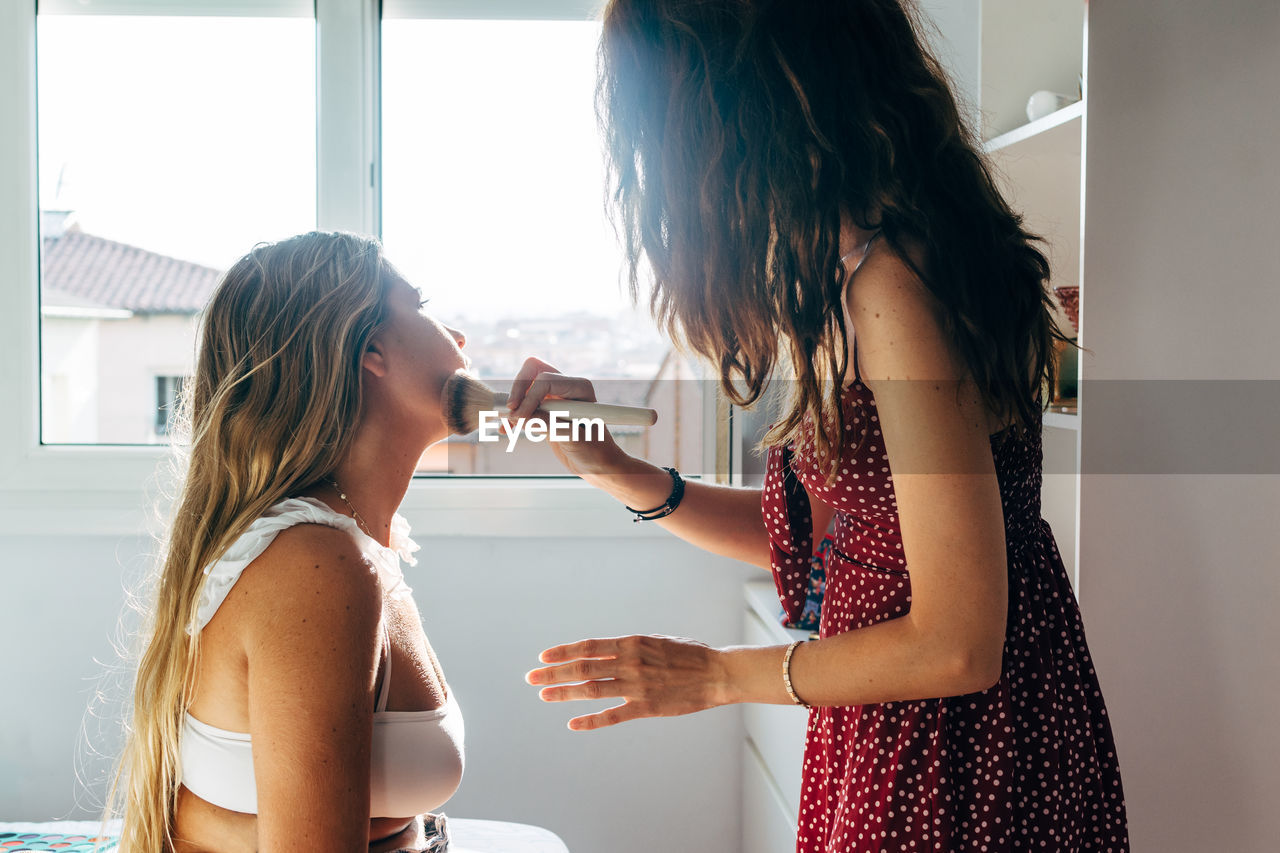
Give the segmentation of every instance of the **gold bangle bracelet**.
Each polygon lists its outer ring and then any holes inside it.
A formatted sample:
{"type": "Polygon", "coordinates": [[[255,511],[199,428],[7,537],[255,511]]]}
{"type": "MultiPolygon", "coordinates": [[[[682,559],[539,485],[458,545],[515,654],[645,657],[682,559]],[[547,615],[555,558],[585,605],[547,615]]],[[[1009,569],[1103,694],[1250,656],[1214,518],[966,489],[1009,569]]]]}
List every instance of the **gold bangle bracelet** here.
{"type": "Polygon", "coordinates": [[[796,648],[805,641],[794,641],[788,647],[784,655],[782,666],[782,672],[784,684],[787,692],[794,704],[808,708],[813,708],[811,706],[800,699],[794,689],[791,678],[790,668],[792,657],[796,648]]]}

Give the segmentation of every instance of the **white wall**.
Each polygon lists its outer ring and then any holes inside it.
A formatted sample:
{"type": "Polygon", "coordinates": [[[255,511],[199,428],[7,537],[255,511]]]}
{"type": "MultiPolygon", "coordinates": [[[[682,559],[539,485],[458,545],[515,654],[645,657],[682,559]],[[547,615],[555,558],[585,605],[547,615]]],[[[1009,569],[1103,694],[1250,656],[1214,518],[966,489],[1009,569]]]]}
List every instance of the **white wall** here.
{"type": "Polygon", "coordinates": [[[98,440],[99,386],[94,366],[99,358],[102,320],[82,317],[70,318],[43,316],[41,328],[43,356],[42,396],[44,401],[42,416],[42,435],[49,442],[93,442],[98,440]]]}
{"type": "MultiPolygon", "coordinates": [[[[1135,851],[1157,853],[1215,850],[1254,853],[1275,851],[1280,837],[1280,663],[1280,550],[1275,529],[1280,512],[1277,383],[1255,389],[1270,398],[1271,416],[1261,417],[1250,394],[1224,413],[1204,397],[1213,386],[1169,385],[1162,410],[1135,393],[1082,392],[1084,476],[1081,501],[1081,597],[1088,634],[1114,724],[1135,851]],[[1215,447],[1250,444],[1257,468],[1273,475],[1113,475],[1117,443],[1132,437],[1138,454],[1197,422],[1221,415],[1207,437],[1169,454],[1173,462],[1225,461],[1215,447]]],[[[1274,324],[1280,313],[1280,170],[1280,114],[1273,101],[1280,74],[1280,5],[1253,0],[1092,2],[1089,8],[1086,209],[1082,335],[1089,350],[1085,379],[1280,379],[1274,324]]]]}
{"type": "MultiPolygon", "coordinates": [[[[738,849],[741,712],[734,707],[683,718],[642,721],[600,733],[571,733],[564,725],[588,706],[545,705],[521,679],[545,646],[590,636],[656,632],[696,637],[712,644],[738,643],[742,619],[741,584],[760,570],[701,555],[676,540],[646,539],[421,539],[420,564],[407,572],[431,640],[465,711],[468,755],[464,785],[446,809],[455,816],[513,820],[543,825],[561,835],[573,853],[648,853],[657,840],[681,839],[673,850],[733,852],[738,849]]],[[[94,816],[84,791],[78,808],[75,760],[86,756],[75,745],[86,705],[107,660],[121,602],[122,578],[145,570],[149,540],[113,536],[9,537],[0,538],[0,602],[0,670],[8,699],[0,708],[0,820],[94,816]]],[[[100,778],[107,763],[89,758],[85,778],[100,778]]],[[[100,733],[95,739],[107,750],[112,746],[100,733]]]]}
{"type": "Polygon", "coordinates": [[[976,129],[980,124],[978,111],[980,76],[980,0],[919,0],[918,6],[932,30],[926,32],[935,53],[949,73],[962,110],[976,129]]]}
{"type": "Polygon", "coordinates": [[[194,316],[161,314],[153,315],[138,314],[127,320],[103,324],[101,335],[101,357],[98,364],[97,381],[103,392],[100,402],[98,441],[127,443],[148,443],[154,439],[156,418],[156,376],[190,376],[194,371],[196,325],[194,316]]]}

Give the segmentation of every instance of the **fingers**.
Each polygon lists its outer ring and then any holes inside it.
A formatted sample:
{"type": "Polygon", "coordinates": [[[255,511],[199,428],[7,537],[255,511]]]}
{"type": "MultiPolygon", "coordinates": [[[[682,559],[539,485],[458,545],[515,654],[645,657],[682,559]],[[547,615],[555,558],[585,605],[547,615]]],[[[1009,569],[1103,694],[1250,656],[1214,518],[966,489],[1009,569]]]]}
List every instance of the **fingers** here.
{"type": "Polygon", "coordinates": [[[571,719],[568,724],[569,729],[575,731],[589,731],[607,727],[631,720],[653,715],[643,703],[631,702],[624,702],[623,704],[597,713],[582,716],[571,719]]]}
{"type": "Polygon", "coordinates": [[[619,673],[619,662],[615,659],[605,659],[601,660],[575,660],[566,664],[536,669],[526,674],[526,681],[532,685],[550,685],[583,682],[591,679],[616,678],[619,673]]]}
{"type": "Polygon", "coordinates": [[[522,401],[527,390],[538,374],[543,372],[558,373],[557,369],[542,360],[530,356],[525,361],[513,381],[508,400],[508,408],[514,408],[522,401]]]}
{"type": "Polygon", "coordinates": [[[718,704],[708,699],[710,685],[714,680],[707,664],[715,652],[703,644],[672,637],[633,635],[623,637],[587,640],[546,649],[540,656],[542,663],[549,664],[526,674],[527,683],[541,686],[540,699],[553,702],[622,698],[621,704],[607,710],[574,718],[568,726],[573,730],[594,730],[642,717],[669,716],[689,713],[718,704]]]}
{"type": "Polygon", "coordinates": [[[528,418],[534,415],[545,399],[549,397],[592,401],[596,400],[594,389],[590,381],[584,378],[563,376],[553,367],[538,358],[527,358],[513,382],[507,405],[511,411],[510,418],[528,418]]]}
{"type": "Polygon", "coordinates": [[[550,648],[542,652],[539,657],[541,662],[551,664],[580,659],[596,659],[616,657],[620,650],[622,643],[626,638],[604,638],[602,639],[590,639],[550,648]]]}
{"type": "Polygon", "coordinates": [[[626,689],[622,683],[614,678],[604,680],[592,680],[577,684],[561,685],[546,687],[539,691],[539,698],[545,702],[558,702],[592,700],[611,698],[625,698],[627,694],[626,689]]]}
{"type": "Polygon", "coordinates": [[[532,417],[548,398],[554,398],[595,401],[594,389],[590,381],[584,378],[564,376],[554,372],[542,372],[537,375],[529,386],[519,404],[513,409],[508,417],[515,419],[532,417]]]}

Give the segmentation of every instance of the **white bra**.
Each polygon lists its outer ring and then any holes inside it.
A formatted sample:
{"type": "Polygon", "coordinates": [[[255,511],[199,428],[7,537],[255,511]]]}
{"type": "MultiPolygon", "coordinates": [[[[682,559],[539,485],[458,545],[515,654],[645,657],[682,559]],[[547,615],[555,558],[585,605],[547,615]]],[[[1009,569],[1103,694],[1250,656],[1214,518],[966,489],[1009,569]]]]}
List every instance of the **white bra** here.
{"type": "MultiPolygon", "coordinates": [[[[464,771],[464,728],[462,715],[451,690],[444,706],[428,711],[385,711],[391,676],[390,641],[384,630],[384,663],[382,680],[373,718],[371,766],[371,817],[409,817],[438,809],[454,794],[464,771]]],[[[401,557],[415,565],[412,555],[419,547],[408,538],[409,526],[399,514],[393,518],[390,549],[364,534],[353,520],[310,498],[290,498],[274,506],[229,548],[224,557],[206,569],[207,578],[196,618],[189,632],[204,628],[245,568],[262,553],[280,531],[299,523],[318,523],[349,531],[366,557],[377,567],[386,587],[397,597],[411,594],[400,569],[401,557]]],[[[258,813],[250,734],[217,729],[187,714],[181,740],[182,784],[203,800],[235,812],[258,813]]]]}

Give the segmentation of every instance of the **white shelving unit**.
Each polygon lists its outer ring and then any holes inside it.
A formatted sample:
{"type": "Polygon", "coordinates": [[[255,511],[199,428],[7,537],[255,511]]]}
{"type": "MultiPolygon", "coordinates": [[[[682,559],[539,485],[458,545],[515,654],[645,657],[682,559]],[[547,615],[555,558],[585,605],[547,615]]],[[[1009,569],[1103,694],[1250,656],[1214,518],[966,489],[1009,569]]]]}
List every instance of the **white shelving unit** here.
{"type": "MultiPolygon", "coordinates": [[[[1045,89],[1070,97],[1084,95],[1086,0],[982,0],[979,44],[980,106],[983,117],[984,149],[996,168],[1002,188],[1013,207],[1023,215],[1026,229],[1042,237],[1052,271],[1051,286],[1080,286],[1082,308],[1086,289],[1080,272],[1084,240],[1083,193],[1086,111],[1084,97],[1036,121],[1026,121],[1025,105],[1032,92],[1045,89]]],[[[1067,569],[1079,589],[1078,542],[1080,451],[1083,406],[1073,413],[1050,411],[1044,417],[1044,481],[1042,491],[1042,513],[1052,527],[1067,569]]],[[[1061,329],[1071,330],[1066,317],[1059,311],[1057,319],[1061,329]]],[[[1083,365],[1077,363],[1077,377],[1082,379],[1083,365]]]]}
{"type": "MultiPolygon", "coordinates": [[[[807,717],[806,709],[792,706],[748,704],[743,706],[745,737],[742,749],[743,853],[774,853],[795,848],[807,717]]],[[[809,638],[809,632],[784,628],[779,621],[781,609],[772,581],[756,581],[744,585],[745,607],[743,629],[743,643],[754,645],[779,645],[809,638]]]]}
{"type": "Polygon", "coordinates": [[[1050,411],[1044,414],[1044,424],[1046,428],[1077,431],[1079,430],[1080,418],[1077,413],[1057,412],[1050,411]]]}

